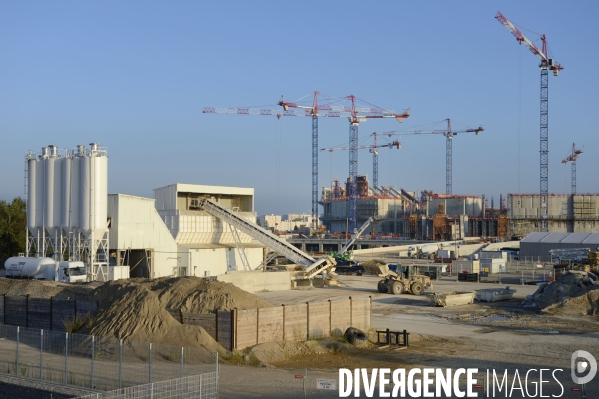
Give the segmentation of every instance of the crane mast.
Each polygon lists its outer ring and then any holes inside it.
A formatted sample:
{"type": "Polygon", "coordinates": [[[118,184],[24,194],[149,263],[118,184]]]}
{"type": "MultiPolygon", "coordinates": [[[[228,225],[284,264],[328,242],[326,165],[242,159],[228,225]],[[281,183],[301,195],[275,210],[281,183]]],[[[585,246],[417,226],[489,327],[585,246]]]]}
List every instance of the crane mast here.
{"type": "Polygon", "coordinates": [[[432,134],[444,135],[446,138],[446,194],[451,195],[452,193],[452,147],[453,137],[459,133],[474,133],[478,136],[484,129],[483,125],[477,128],[458,130],[456,131],[451,129],[451,120],[448,118],[444,120],[447,122],[447,130],[434,130],[426,131],[428,130],[408,131],[394,131],[381,133],[384,135],[390,136],[397,135],[409,135],[432,134]]]}
{"type": "MultiPolygon", "coordinates": [[[[378,148],[394,148],[398,149],[401,148],[402,143],[396,140],[390,143],[382,144],[377,144],[377,138],[376,140],[377,133],[373,133],[372,136],[374,136],[374,145],[361,145],[356,148],[359,149],[369,149],[369,152],[373,154],[373,186],[378,187],[378,148]]],[[[323,148],[319,151],[327,151],[331,152],[339,150],[349,150],[351,147],[334,147],[330,148],[323,148]]]]}
{"type": "Polygon", "coordinates": [[[548,56],[546,38],[544,34],[540,36],[543,48],[539,49],[515,27],[516,26],[498,11],[495,17],[509,32],[513,34],[519,44],[523,44],[536,56],[540,59],[540,65],[541,79],[540,84],[541,88],[540,93],[540,210],[540,232],[548,232],[548,164],[548,71],[552,70],[554,76],[558,76],[559,72],[563,67],[548,56]]]}
{"type": "Polygon", "coordinates": [[[576,149],[575,145],[573,142],[571,153],[567,157],[562,160],[562,163],[566,164],[567,162],[571,162],[571,194],[574,195],[576,194],[576,162],[578,158],[583,151],[579,149],[576,149]]]}

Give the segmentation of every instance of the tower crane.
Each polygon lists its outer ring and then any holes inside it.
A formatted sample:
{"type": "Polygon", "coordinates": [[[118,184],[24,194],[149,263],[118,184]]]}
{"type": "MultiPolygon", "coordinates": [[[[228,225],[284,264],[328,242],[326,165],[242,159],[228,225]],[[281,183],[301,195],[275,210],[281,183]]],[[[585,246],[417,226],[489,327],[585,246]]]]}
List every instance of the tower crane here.
{"type": "Polygon", "coordinates": [[[408,135],[431,134],[435,134],[444,135],[446,138],[446,194],[452,195],[452,147],[453,137],[459,133],[474,133],[478,136],[484,129],[483,125],[477,128],[458,130],[452,130],[451,125],[451,121],[449,118],[444,120],[447,122],[447,130],[429,130],[407,131],[397,131],[385,132],[380,134],[389,136],[398,135],[408,135]]]}
{"type": "Polygon", "coordinates": [[[540,228],[540,232],[548,232],[548,70],[552,71],[554,76],[558,76],[559,72],[563,67],[548,56],[546,38],[544,34],[541,35],[542,46],[541,51],[516,28],[512,22],[507,19],[504,15],[498,12],[495,17],[508,31],[514,35],[519,44],[523,44],[536,56],[540,59],[541,82],[540,101],[540,203],[541,207],[540,228]]]}
{"type": "Polygon", "coordinates": [[[575,148],[575,144],[573,142],[572,147],[571,154],[562,160],[562,163],[567,164],[565,163],[571,162],[571,191],[572,195],[576,195],[576,162],[578,158],[583,151],[575,148]]]}
{"type": "MultiPolygon", "coordinates": [[[[373,186],[378,187],[378,148],[388,148],[390,149],[395,148],[397,149],[401,148],[401,142],[397,141],[397,140],[390,143],[382,144],[377,144],[377,134],[376,132],[371,135],[374,137],[374,144],[370,145],[361,145],[356,148],[359,149],[369,149],[369,152],[373,154],[373,186]]],[[[339,150],[348,150],[351,148],[346,146],[345,147],[341,147],[323,148],[319,151],[326,151],[331,152],[339,150]]]]}
{"type": "Polygon", "coordinates": [[[409,117],[409,109],[400,114],[374,106],[368,107],[356,107],[355,103],[356,97],[352,95],[337,99],[328,99],[330,103],[320,104],[317,99],[320,93],[316,91],[314,95],[314,100],[312,106],[303,106],[296,103],[286,102],[282,97],[278,104],[284,110],[262,109],[249,107],[227,108],[204,107],[203,113],[216,114],[248,115],[263,116],[276,116],[278,120],[283,116],[297,116],[312,117],[312,205],[313,227],[317,223],[318,215],[318,130],[318,117],[342,118],[347,117],[350,123],[350,203],[349,220],[351,232],[356,226],[357,180],[357,152],[358,124],[372,118],[393,118],[400,122],[405,118],[409,117]],[[352,103],[348,106],[332,105],[348,100],[352,103]]]}
{"type": "Polygon", "coordinates": [[[358,116],[360,109],[356,107],[356,98],[353,94],[347,97],[351,102],[349,122],[350,123],[349,136],[349,142],[350,146],[349,153],[349,198],[348,217],[349,231],[354,231],[357,227],[357,201],[358,197],[357,182],[358,148],[358,126],[360,122],[364,122],[369,119],[382,118],[394,118],[401,123],[403,119],[409,117],[409,109],[404,110],[403,114],[397,114],[393,111],[384,110],[377,107],[367,109],[368,115],[358,116]]]}

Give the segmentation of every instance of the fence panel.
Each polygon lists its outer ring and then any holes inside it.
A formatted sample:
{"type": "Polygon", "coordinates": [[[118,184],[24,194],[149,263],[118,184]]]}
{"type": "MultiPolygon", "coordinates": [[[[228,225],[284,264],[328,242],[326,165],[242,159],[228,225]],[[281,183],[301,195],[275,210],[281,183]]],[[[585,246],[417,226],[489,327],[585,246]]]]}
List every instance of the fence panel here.
{"type": "Polygon", "coordinates": [[[52,300],[48,298],[34,298],[28,297],[27,313],[28,327],[29,328],[44,330],[50,330],[52,326],[52,319],[51,304],[52,300]]]}
{"type": "Polygon", "coordinates": [[[308,322],[309,328],[308,335],[310,339],[315,339],[330,335],[330,302],[319,302],[317,303],[309,303],[308,308],[308,322]]]}
{"type": "Polygon", "coordinates": [[[231,339],[233,333],[232,328],[232,318],[234,313],[231,311],[217,311],[217,322],[218,332],[217,341],[220,345],[229,350],[233,349],[231,345],[232,340],[231,339]]]}
{"type": "Polygon", "coordinates": [[[216,372],[203,373],[204,374],[169,380],[126,388],[109,392],[86,395],[73,399],[120,399],[124,398],[137,399],[167,399],[171,398],[188,399],[202,398],[205,399],[216,399],[218,391],[218,377],[216,372]]]}
{"type": "Polygon", "coordinates": [[[27,317],[26,319],[27,311],[27,296],[16,296],[14,297],[5,297],[5,324],[22,327],[27,327],[27,317]]]}
{"type": "Polygon", "coordinates": [[[74,319],[76,312],[76,301],[70,300],[52,299],[52,330],[66,332],[65,323],[68,323],[74,319]]]}
{"type": "Polygon", "coordinates": [[[17,328],[12,326],[0,325],[0,372],[8,374],[16,375],[16,371],[17,363],[16,359],[17,349],[17,328]]]}
{"type": "Polygon", "coordinates": [[[237,314],[237,347],[242,349],[257,344],[257,339],[258,337],[257,332],[258,314],[257,309],[251,309],[249,310],[240,310],[237,314]]]}
{"type": "MultiPolygon", "coordinates": [[[[298,305],[285,306],[284,315],[285,315],[284,334],[285,340],[305,340],[307,337],[307,304],[300,304],[298,305]]],[[[241,332],[237,333],[241,335],[241,332]]]]}
{"type": "Polygon", "coordinates": [[[351,304],[352,326],[366,331],[370,328],[371,302],[370,297],[366,298],[362,298],[354,299],[352,297],[351,304]]]}
{"type": "Polygon", "coordinates": [[[331,325],[332,331],[338,330],[343,334],[347,328],[351,326],[351,320],[352,316],[349,310],[350,306],[350,302],[349,298],[344,300],[331,300],[331,325]]]}
{"type": "Polygon", "coordinates": [[[258,341],[259,343],[263,343],[283,340],[283,311],[282,307],[274,307],[272,308],[265,308],[259,309],[258,341]]]}

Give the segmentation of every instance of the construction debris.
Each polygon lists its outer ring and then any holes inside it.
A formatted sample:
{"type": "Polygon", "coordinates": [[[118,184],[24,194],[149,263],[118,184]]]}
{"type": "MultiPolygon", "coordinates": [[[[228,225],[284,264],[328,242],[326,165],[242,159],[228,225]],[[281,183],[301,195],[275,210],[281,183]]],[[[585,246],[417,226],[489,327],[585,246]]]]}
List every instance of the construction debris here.
{"type": "Polygon", "coordinates": [[[572,314],[597,314],[599,306],[599,278],[594,274],[590,272],[578,271],[569,271],[555,281],[541,284],[538,289],[533,295],[529,295],[523,303],[524,307],[529,307],[541,309],[547,312],[552,312],[572,314]]]}

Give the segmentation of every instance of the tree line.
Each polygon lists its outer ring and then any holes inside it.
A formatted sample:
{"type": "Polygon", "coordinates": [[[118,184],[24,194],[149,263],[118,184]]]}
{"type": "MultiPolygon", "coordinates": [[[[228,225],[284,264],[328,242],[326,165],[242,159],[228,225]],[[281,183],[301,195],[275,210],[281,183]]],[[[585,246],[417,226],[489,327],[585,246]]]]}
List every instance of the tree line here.
{"type": "Polygon", "coordinates": [[[26,204],[24,200],[17,196],[11,203],[0,199],[0,267],[4,267],[4,261],[9,258],[25,252],[26,238],[26,204]]]}

